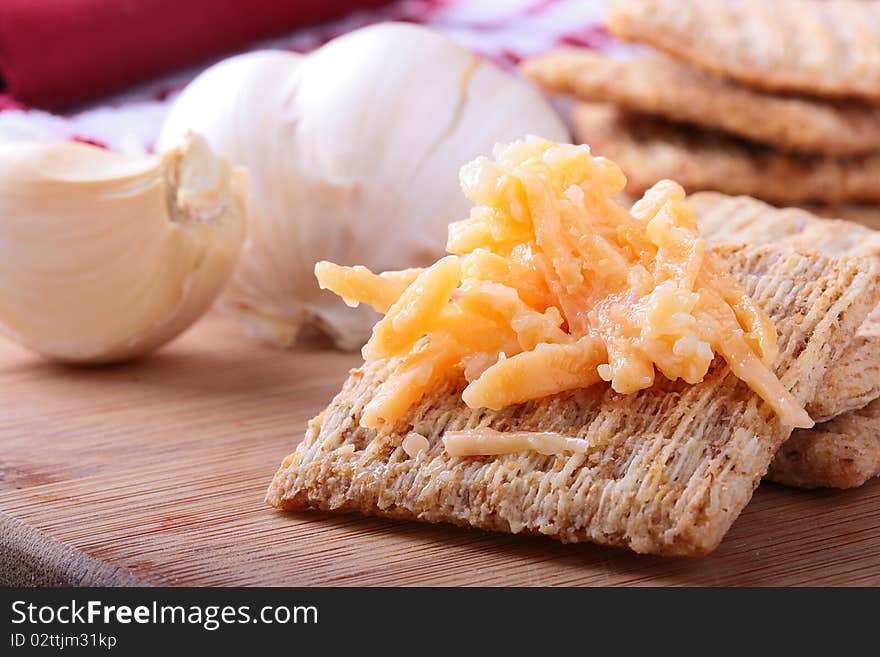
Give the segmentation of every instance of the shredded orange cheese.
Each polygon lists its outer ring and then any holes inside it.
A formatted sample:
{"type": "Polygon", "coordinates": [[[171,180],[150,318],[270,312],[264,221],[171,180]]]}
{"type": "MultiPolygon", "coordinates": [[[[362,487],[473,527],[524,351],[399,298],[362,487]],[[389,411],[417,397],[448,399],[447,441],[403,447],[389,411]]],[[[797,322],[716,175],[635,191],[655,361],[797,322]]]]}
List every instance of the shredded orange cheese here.
{"type": "Polygon", "coordinates": [[[430,448],[430,443],[426,437],[416,432],[410,432],[404,439],[401,446],[406,454],[411,458],[416,458],[420,452],[427,452],[430,448]]]}
{"type": "Polygon", "coordinates": [[[402,363],[365,409],[360,423],[373,429],[394,424],[429,388],[456,371],[469,381],[462,398],[468,406],[495,409],[607,381],[616,392],[631,393],[652,386],[657,372],[670,379],[701,382],[717,353],[790,426],[811,427],[811,419],[769,368],[777,356],[776,331],[772,321],[717,263],[707,248],[681,187],[670,180],[657,183],[629,212],[613,198],[626,184],[619,166],[603,158],[593,158],[588,147],[554,143],[533,137],[495,148],[493,160],[481,156],[461,169],[463,192],[476,204],[467,219],[449,225],[448,255],[427,269],[375,274],[364,268],[318,263],[315,270],[321,287],[338,293],[348,304],[367,303],[384,314],[362,352],[367,361],[398,357],[402,363]]]}
{"type": "Polygon", "coordinates": [[[443,439],[446,452],[451,456],[480,456],[497,455],[529,451],[535,451],[542,454],[551,455],[565,452],[584,453],[588,451],[590,443],[584,439],[569,437],[553,432],[502,432],[487,428],[478,428],[467,430],[446,432],[443,439]]]}

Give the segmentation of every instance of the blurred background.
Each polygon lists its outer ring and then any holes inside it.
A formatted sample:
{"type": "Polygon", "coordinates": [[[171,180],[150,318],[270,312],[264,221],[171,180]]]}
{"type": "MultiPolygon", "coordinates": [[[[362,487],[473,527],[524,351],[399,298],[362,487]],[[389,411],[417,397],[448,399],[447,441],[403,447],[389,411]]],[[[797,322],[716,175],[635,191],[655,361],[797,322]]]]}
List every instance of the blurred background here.
{"type": "Polygon", "coordinates": [[[598,0],[197,0],[5,0],[0,3],[0,75],[4,85],[0,101],[0,139],[70,139],[92,143],[125,153],[152,152],[167,111],[179,91],[204,68],[231,54],[255,49],[278,48],[307,53],[337,36],[369,24],[384,21],[402,21],[423,24],[444,33],[461,44],[510,70],[525,57],[563,46],[607,47],[611,42],[602,25],[606,3],[598,0]]]}

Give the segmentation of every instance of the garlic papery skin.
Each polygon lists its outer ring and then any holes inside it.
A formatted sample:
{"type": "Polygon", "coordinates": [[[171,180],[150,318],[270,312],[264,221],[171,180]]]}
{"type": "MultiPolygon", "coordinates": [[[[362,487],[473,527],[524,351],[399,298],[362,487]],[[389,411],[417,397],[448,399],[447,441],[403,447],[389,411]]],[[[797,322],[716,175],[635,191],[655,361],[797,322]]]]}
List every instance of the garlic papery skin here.
{"type": "Polygon", "coordinates": [[[459,166],[500,143],[534,133],[556,141],[569,141],[565,126],[539,92],[527,82],[506,73],[433,31],[410,24],[384,23],[352,32],[303,57],[284,53],[253,53],[220,63],[195,80],[174,103],[159,140],[160,149],[173,148],[188,130],[199,130],[219,153],[248,170],[248,236],[239,265],[221,303],[244,319],[254,331],[283,346],[291,345],[303,324],[315,324],[332,336],[337,346],[350,350],[362,346],[378,316],[370,308],[348,308],[316,285],[313,272],[316,261],[366,265],[375,271],[427,266],[443,255],[448,222],[466,219],[470,206],[458,187],[459,166]]]}
{"type": "Polygon", "coordinates": [[[104,363],[125,360],[145,354],[180,334],[206,311],[229,278],[244,238],[243,181],[227,162],[214,154],[202,138],[189,135],[180,146],[159,157],[128,157],[79,143],[0,142],[0,329],[25,346],[49,358],[72,363],[104,363]]]}

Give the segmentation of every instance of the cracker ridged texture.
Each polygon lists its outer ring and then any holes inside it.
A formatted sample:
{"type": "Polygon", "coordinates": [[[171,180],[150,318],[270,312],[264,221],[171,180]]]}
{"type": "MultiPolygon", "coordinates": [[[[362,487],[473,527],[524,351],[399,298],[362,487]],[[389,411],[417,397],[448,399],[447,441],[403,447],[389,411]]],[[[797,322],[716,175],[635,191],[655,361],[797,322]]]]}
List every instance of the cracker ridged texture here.
{"type": "Polygon", "coordinates": [[[817,250],[828,255],[873,256],[880,257],[880,232],[855,222],[839,219],[822,218],[804,209],[792,207],[778,208],[749,196],[731,196],[714,192],[700,192],[688,196],[688,202],[698,215],[702,233],[713,242],[740,241],[755,244],[780,244],[803,250],[817,250]]]}
{"type": "MultiPolygon", "coordinates": [[[[466,408],[460,398],[463,383],[455,379],[435,388],[390,430],[379,433],[358,426],[364,406],[397,365],[393,360],[367,364],[353,373],[331,405],[312,421],[296,452],[284,460],[267,493],[267,502],[285,509],[315,508],[457,524],[505,532],[544,534],[567,542],[584,541],[629,547],[638,552],[698,556],[714,549],[751,497],[772,458],[791,431],[721,362],[711,369],[703,383],[691,386],[659,377],[654,387],[626,397],[599,385],[496,411],[466,408]],[[523,453],[495,457],[455,458],[446,455],[441,439],[445,431],[482,426],[505,430],[555,431],[588,439],[594,446],[586,454],[551,456],[523,453]],[[428,437],[430,449],[410,459],[400,445],[411,430],[428,437]]],[[[801,402],[813,397],[825,366],[839,355],[837,345],[846,344],[880,294],[877,268],[868,259],[832,259],[763,247],[738,247],[723,251],[726,263],[777,323],[782,351],[775,371],[801,402]]]]}
{"type": "Polygon", "coordinates": [[[778,483],[805,488],[827,487],[845,489],[861,486],[868,480],[880,474],[880,399],[875,399],[865,407],[845,414],[810,430],[795,430],[776,455],[767,474],[767,478],[778,483]]]}
{"type": "MultiPolygon", "coordinates": [[[[857,487],[880,473],[880,402],[876,401],[880,391],[880,305],[863,323],[853,341],[827,371],[816,398],[807,407],[814,419],[833,418],[809,430],[796,430],[775,456],[765,478],[782,484],[804,488],[832,487],[837,488],[857,487]]],[[[721,241],[730,240],[755,243],[788,243],[816,249],[826,253],[880,255],[880,234],[845,221],[819,219],[802,210],[791,208],[777,209],[749,197],[731,197],[712,192],[700,192],[687,199],[699,216],[702,232],[710,240],[721,241]]]]}
{"type": "Polygon", "coordinates": [[[628,179],[626,193],[637,197],[659,180],[669,178],[677,181],[690,193],[706,190],[714,190],[733,195],[747,195],[778,203],[793,204],[816,201],[828,204],[858,200],[880,201],[880,152],[852,158],[838,158],[787,153],[735,138],[726,134],[673,123],[651,116],[626,112],[611,105],[580,102],[571,114],[578,142],[588,144],[595,155],[602,155],[619,163],[628,179]]]}
{"type": "MultiPolygon", "coordinates": [[[[775,208],[756,199],[745,197],[732,197],[710,192],[702,192],[689,196],[689,202],[699,217],[701,231],[709,241],[717,243],[729,241],[753,244],[772,244],[804,250],[814,250],[827,255],[871,256],[880,261],[880,233],[849,221],[822,219],[798,208],[775,208]]],[[[861,408],[880,395],[880,305],[872,311],[840,358],[829,369],[820,388],[821,393],[805,407],[816,422],[826,421],[850,410],[861,408]]]]}
{"type": "MultiPolygon", "coordinates": [[[[826,400],[821,394],[808,407],[812,409],[815,418],[820,420],[833,418],[847,411],[861,408],[874,399],[880,397],[880,341],[880,307],[878,307],[861,326],[857,335],[837,363],[834,364],[824,378],[822,389],[829,392],[826,400]]],[[[872,438],[880,440],[880,434],[874,434],[872,438]]]]}
{"type": "Polygon", "coordinates": [[[761,89],[839,97],[856,97],[880,103],[880,2],[859,0],[610,0],[608,25],[613,35],[621,39],[648,44],[673,56],[709,71],[761,89]]]}
{"type": "Polygon", "coordinates": [[[527,59],[519,68],[525,75],[550,92],[569,94],[583,101],[610,103],[625,109],[715,129],[785,150],[841,156],[862,154],[880,150],[880,106],[855,102],[833,103],[806,97],[779,96],[741,85],[727,79],[699,70],[658,53],[640,53],[624,57],[599,53],[584,49],[563,49],[527,59]]]}

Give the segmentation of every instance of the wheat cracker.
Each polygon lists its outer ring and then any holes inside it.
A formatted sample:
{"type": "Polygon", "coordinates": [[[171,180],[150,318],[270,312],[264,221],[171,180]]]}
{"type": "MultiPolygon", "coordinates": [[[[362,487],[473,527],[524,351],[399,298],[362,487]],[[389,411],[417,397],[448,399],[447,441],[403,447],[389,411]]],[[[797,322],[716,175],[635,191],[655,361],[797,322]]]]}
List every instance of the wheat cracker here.
{"type": "MultiPolygon", "coordinates": [[[[457,375],[433,390],[392,428],[381,433],[358,426],[361,413],[383,380],[395,370],[396,361],[379,361],[355,370],[331,404],[311,422],[303,442],[283,462],[266,493],[269,504],[292,511],[313,508],[455,524],[506,532],[544,534],[566,542],[589,541],[657,554],[696,555],[712,552],[749,500],[774,455],[791,432],[755,394],[722,363],[715,364],[701,384],[691,385],[659,378],[655,386],[632,395],[618,395],[602,384],[494,411],[467,408],[459,398],[464,384],[457,375]],[[496,457],[454,458],[446,455],[441,439],[446,431],[481,426],[504,430],[552,431],[587,439],[595,446],[585,454],[552,456],[524,453],[496,457]],[[401,445],[412,430],[428,438],[430,448],[411,459],[401,445]]],[[[775,321],[780,334],[780,354],[774,370],[799,401],[813,399],[826,365],[837,357],[880,296],[877,265],[867,258],[831,258],[768,247],[731,247],[718,250],[733,273],[775,321]]]]}
{"type": "Polygon", "coordinates": [[[520,66],[521,72],[548,91],[572,95],[582,101],[610,103],[625,109],[719,130],[779,149],[840,156],[857,155],[880,150],[880,106],[854,102],[831,102],[808,97],[781,96],[754,89],[697,69],[658,53],[644,52],[625,57],[572,48],[559,50],[527,59],[520,66]]]}
{"type": "Polygon", "coordinates": [[[613,35],[622,39],[647,44],[701,68],[751,86],[776,92],[793,92],[835,97],[856,97],[880,103],[880,2],[854,0],[611,0],[609,10],[608,25],[613,35]]]}
{"type": "Polygon", "coordinates": [[[850,158],[838,158],[786,153],[738,139],[722,133],[669,122],[655,117],[626,112],[607,104],[577,103],[572,114],[577,141],[590,145],[594,154],[609,157],[621,166],[628,178],[627,193],[637,197],[659,180],[669,178],[677,181],[690,193],[706,190],[714,190],[733,195],[746,195],[781,204],[797,204],[810,201],[837,203],[856,200],[880,201],[880,153],[850,158]]]}

